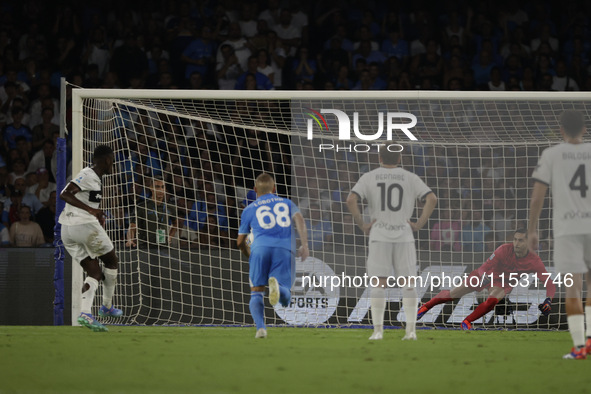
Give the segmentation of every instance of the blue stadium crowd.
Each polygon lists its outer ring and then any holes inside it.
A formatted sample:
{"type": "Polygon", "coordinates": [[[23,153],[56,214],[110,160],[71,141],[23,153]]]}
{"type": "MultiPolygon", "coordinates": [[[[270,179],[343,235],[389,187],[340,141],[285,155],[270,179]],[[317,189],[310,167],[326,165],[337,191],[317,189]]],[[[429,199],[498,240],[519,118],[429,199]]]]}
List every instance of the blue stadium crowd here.
{"type": "MultiPolygon", "coordinates": [[[[53,241],[51,212],[55,212],[55,150],[58,127],[60,77],[64,77],[74,85],[89,88],[374,90],[400,90],[591,91],[591,47],[589,18],[591,3],[582,1],[471,1],[445,0],[438,3],[423,1],[327,1],[265,0],[249,2],[231,1],[158,1],[44,2],[40,0],[0,1],[0,125],[2,132],[0,151],[1,241],[3,245],[34,246],[53,241]],[[11,232],[14,223],[24,221],[25,235],[11,232]],[[33,219],[21,218],[22,206],[28,207],[33,219]]],[[[431,227],[434,250],[462,250],[456,242],[441,243],[441,238],[462,229],[458,223],[431,227]]],[[[438,214],[449,222],[473,221],[477,227],[492,219],[453,217],[460,212],[481,212],[473,207],[460,210],[451,203],[448,210],[445,204],[438,214]]],[[[506,197],[492,195],[484,199],[472,199],[473,204],[483,203],[482,209],[497,204],[499,210],[521,211],[516,206],[504,207],[506,197]]],[[[309,205],[318,234],[334,236],[316,214],[325,208],[313,201],[309,205]]],[[[461,185],[461,174],[443,181],[457,184],[452,189],[473,188],[489,189],[484,185],[461,185]]],[[[327,193],[344,195],[347,188],[326,186],[327,193]]],[[[451,191],[452,186],[439,184],[443,178],[435,179],[436,187],[451,191]]],[[[494,175],[494,182],[503,182],[503,177],[494,175]]],[[[339,222],[349,224],[347,214],[339,222]]]]}

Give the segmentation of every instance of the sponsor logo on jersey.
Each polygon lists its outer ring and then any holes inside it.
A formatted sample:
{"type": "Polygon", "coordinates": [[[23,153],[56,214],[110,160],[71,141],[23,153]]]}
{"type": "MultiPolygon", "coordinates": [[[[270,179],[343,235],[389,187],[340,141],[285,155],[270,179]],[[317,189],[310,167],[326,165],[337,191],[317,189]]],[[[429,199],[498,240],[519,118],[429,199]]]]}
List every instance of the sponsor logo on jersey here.
{"type": "Polygon", "coordinates": [[[569,220],[577,218],[582,219],[587,219],[591,218],[591,212],[583,212],[578,210],[576,211],[571,211],[567,212],[563,215],[565,220],[569,220]]]}
{"type": "Polygon", "coordinates": [[[102,191],[100,190],[96,191],[90,191],[89,194],[89,201],[95,203],[100,203],[102,200],[102,191]]]}

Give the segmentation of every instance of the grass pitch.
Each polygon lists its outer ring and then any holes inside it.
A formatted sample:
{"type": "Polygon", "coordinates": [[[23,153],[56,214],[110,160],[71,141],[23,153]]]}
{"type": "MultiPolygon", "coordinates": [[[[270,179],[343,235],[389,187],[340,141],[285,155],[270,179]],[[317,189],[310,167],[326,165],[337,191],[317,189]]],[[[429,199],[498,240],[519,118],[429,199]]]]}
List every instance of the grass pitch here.
{"type": "Polygon", "coordinates": [[[285,393],[461,393],[465,392],[496,393],[531,393],[590,392],[589,370],[591,361],[562,360],[561,356],[570,349],[571,341],[568,332],[418,330],[418,342],[400,341],[404,330],[386,330],[383,341],[368,341],[371,330],[344,329],[268,328],[269,338],[254,340],[255,328],[141,327],[125,327],[109,326],[109,333],[94,333],[82,327],[25,327],[1,326],[0,331],[0,393],[285,393]]]}

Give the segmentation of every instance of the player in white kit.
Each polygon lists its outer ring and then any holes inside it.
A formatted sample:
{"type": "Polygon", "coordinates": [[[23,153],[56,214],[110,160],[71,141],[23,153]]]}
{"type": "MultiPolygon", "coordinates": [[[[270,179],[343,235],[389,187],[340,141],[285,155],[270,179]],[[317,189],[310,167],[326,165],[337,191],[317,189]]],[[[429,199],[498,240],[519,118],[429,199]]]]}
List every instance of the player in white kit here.
{"type": "Polygon", "coordinates": [[[115,252],[113,244],[103,227],[105,220],[105,214],[99,207],[102,197],[102,176],[112,172],[114,157],[113,151],[109,146],[101,145],[94,150],[92,166],[84,168],[61,192],[60,198],[67,203],[59,218],[59,222],[62,226],[62,238],[64,246],[71,256],[74,264],[78,262],[87,274],[82,291],[81,313],[77,322],[95,331],[108,331],[106,327],[95,319],[91,313],[91,309],[99,282],[103,279],[103,304],[98,312],[101,317],[122,317],[122,311],[112,306],[112,299],[117,280],[118,258],[115,252]],[[98,259],[105,263],[102,271],[98,259]]]}
{"type": "Polygon", "coordinates": [[[587,274],[587,285],[591,284],[591,192],[588,187],[591,183],[591,143],[583,143],[583,136],[586,132],[584,115],[577,111],[565,111],[560,118],[560,129],[564,142],[544,150],[532,175],[535,182],[532,193],[529,223],[529,245],[532,250],[537,249],[539,241],[538,232],[538,222],[548,187],[552,189],[553,228],[554,242],[554,261],[557,273],[562,275],[569,274],[573,276],[573,286],[566,286],[566,309],[568,326],[574,345],[573,349],[563,358],[574,359],[585,359],[587,353],[591,351],[591,297],[587,296],[584,311],[582,300],[583,274],[587,274]],[[585,321],[587,326],[586,332],[587,340],[585,344],[585,321]]]}
{"type": "Polygon", "coordinates": [[[367,275],[379,277],[379,285],[371,288],[371,309],[374,331],[369,340],[383,339],[383,323],[386,302],[385,298],[386,278],[393,273],[398,277],[402,276],[407,278],[403,293],[402,303],[406,318],[406,334],[402,340],[417,340],[415,331],[418,300],[415,284],[408,277],[417,275],[415,239],[412,231],[418,231],[426,224],[436,205],[437,199],[433,192],[417,175],[399,167],[401,156],[401,152],[391,152],[382,146],[379,153],[380,167],[363,175],[352,189],[347,199],[347,205],[356,223],[369,237],[369,249],[367,261],[367,275]],[[410,221],[417,198],[425,202],[421,215],[415,223],[410,221]],[[371,222],[365,224],[358,204],[367,201],[371,222]]]}

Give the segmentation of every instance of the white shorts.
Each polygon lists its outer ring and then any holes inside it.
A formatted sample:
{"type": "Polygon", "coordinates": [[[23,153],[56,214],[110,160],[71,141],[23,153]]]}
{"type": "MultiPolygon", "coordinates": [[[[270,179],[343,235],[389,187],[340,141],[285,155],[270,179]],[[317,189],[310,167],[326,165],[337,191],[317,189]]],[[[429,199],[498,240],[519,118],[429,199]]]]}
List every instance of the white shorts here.
{"type": "Polygon", "coordinates": [[[571,235],[554,238],[554,262],[557,273],[565,274],[566,273],[587,273],[591,268],[591,234],[582,234],[580,235],[571,235]]]}
{"type": "Polygon", "coordinates": [[[62,239],[64,246],[74,261],[80,262],[87,257],[95,258],[106,254],[113,250],[114,246],[104,228],[97,222],[74,225],[62,225],[62,239]]]}
{"type": "Polygon", "coordinates": [[[367,263],[367,274],[370,276],[385,277],[393,275],[400,276],[412,276],[417,274],[417,269],[416,265],[417,261],[415,243],[413,242],[396,243],[384,242],[370,242],[367,263]]]}

